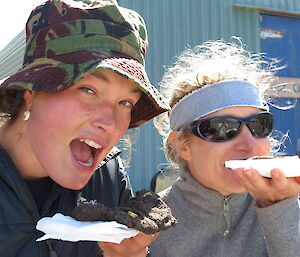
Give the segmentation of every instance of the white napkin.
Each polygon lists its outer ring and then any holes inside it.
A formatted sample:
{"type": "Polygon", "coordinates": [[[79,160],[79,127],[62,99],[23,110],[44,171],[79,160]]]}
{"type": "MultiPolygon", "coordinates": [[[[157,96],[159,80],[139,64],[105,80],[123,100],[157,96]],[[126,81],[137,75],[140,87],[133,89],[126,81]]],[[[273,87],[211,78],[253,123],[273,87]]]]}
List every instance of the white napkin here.
{"type": "Polygon", "coordinates": [[[65,216],[57,212],[53,217],[45,217],[41,219],[37,222],[36,228],[41,231],[43,231],[46,235],[36,240],[39,241],[45,240],[50,238],[76,242],[81,240],[88,241],[100,241],[107,242],[120,243],[123,239],[133,237],[141,232],[134,229],[129,228],[126,226],[118,223],[114,221],[95,221],[97,222],[78,221],[69,216],[65,216]]]}
{"type": "Polygon", "coordinates": [[[298,156],[286,156],[282,157],[267,159],[257,159],[239,160],[235,160],[225,161],[225,167],[233,169],[242,168],[252,168],[258,171],[258,173],[262,176],[267,177],[271,177],[270,171],[275,168],[282,170],[286,177],[296,177],[300,176],[300,160],[298,156]]]}

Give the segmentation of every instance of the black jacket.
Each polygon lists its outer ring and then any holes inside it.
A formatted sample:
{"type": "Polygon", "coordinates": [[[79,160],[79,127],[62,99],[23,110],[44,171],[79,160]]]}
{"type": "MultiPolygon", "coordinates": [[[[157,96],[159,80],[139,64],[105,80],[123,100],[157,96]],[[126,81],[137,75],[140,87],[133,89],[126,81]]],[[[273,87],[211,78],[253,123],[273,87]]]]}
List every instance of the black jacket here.
{"type": "Polygon", "coordinates": [[[102,256],[101,251],[96,242],[88,242],[84,241],[76,242],[69,242],[58,240],[50,240],[35,242],[40,237],[44,234],[35,228],[38,220],[45,216],[49,217],[59,212],[65,215],[70,215],[71,211],[75,208],[79,193],[88,200],[95,200],[106,205],[108,207],[115,207],[123,204],[132,196],[132,192],[128,177],[123,167],[119,155],[119,150],[114,148],[96,171],[86,186],[81,191],[66,189],[54,183],[40,214],[30,191],[6,152],[0,148],[0,257],[52,257],[56,256],[61,257],[91,257],[102,256]]]}

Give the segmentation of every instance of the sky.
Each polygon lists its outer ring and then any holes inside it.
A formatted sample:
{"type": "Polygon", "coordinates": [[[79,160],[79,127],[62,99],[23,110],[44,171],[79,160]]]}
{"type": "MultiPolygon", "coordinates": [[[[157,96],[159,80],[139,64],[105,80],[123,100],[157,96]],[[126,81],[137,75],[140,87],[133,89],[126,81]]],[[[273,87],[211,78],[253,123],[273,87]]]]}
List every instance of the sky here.
{"type": "Polygon", "coordinates": [[[15,0],[11,1],[1,1],[2,3],[0,9],[0,51],[17,35],[21,32],[23,28],[25,28],[26,21],[30,14],[32,9],[42,1],[39,0],[15,0]]]}

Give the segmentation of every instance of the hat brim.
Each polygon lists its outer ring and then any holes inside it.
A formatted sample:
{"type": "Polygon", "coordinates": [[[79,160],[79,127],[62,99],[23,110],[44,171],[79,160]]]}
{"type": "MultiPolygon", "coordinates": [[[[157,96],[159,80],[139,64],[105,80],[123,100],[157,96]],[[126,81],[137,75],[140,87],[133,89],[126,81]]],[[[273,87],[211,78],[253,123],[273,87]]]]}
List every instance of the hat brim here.
{"type": "Polygon", "coordinates": [[[116,53],[106,53],[94,51],[78,51],[71,54],[64,54],[46,58],[36,59],[31,63],[26,65],[8,78],[0,85],[0,89],[30,90],[48,92],[57,92],[65,89],[77,82],[85,76],[99,69],[109,69],[130,80],[138,86],[142,90],[142,95],[140,99],[133,109],[130,124],[130,129],[141,125],[156,116],[168,110],[169,106],[164,101],[155,87],[150,83],[143,65],[131,58],[122,56],[119,57],[116,53]]]}

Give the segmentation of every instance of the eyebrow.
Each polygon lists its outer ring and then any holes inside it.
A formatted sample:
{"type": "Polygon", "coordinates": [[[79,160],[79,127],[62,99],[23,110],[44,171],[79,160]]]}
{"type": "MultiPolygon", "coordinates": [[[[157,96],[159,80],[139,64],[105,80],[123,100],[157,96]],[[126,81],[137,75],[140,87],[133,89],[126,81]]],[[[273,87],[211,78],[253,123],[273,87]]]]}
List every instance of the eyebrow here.
{"type": "Polygon", "coordinates": [[[108,77],[104,75],[101,71],[97,71],[97,72],[92,73],[92,75],[101,80],[105,81],[106,82],[110,82],[108,78],[106,78],[108,77]]]}
{"type": "MultiPolygon", "coordinates": [[[[142,95],[143,91],[137,86],[137,87],[130,91],[133,93],[138,93],[142,95]]],[[[135,82],[134,84],[136,85],[135,82]]]]}
{"type": "MultiPolygon", "coordinates": [[[[110,83],[110,82],[109,78],[102,73],[100,69],[99,71],[93,73],[92,75],[99,79],[104,81],[108,83],[110,83]]],[[[137,87],[130,91],[133,93],[138,93],[142,95],[143,92],[142,91],[140,88],[140,87],[137,86],[137,87]]],[[[133,84],[137,85],[134,83],[133,83],[133,84]]]]}

